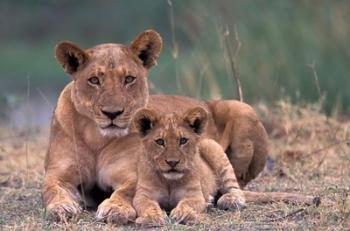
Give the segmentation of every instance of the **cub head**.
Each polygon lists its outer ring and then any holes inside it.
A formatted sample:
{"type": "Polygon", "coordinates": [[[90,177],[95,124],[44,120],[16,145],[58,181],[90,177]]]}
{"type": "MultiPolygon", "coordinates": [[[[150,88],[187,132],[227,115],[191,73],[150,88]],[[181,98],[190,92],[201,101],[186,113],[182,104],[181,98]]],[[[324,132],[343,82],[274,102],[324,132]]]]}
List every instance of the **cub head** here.
{"type": "Polygon", "coordinates": [[[167,180],[177,180],[182,178],[185,174],[193,169],[196,155],[198,155],[198,150],[197,145],[200,139],[200,135],[204,129],[207,121],[207,112],[202,107],[197,107],[187,111],[187,112],[182,115],[173,114],[161,115],[154,111],[149,109],[140,109],[134,116],[133,123],[140,135],[143,143],[146,157],[152,168],[167,180]]]}
{"type": "Polygon", "coordinates": [[[159,34],[155,31],[151,30],[147,30],[138,35],[129,45],[115,44],[101,44],[89,49],[83,49],[73,43],[65,41],[58,44],[55,49],[55,55],[57,60],[63,67],[66,73],[72,76],[73,81],[72,94],[72,100],[77,111],[95,122],[103,135],[114,136],[120,136],[128,134],[128,128],[132,115],[140,108],[145,106],[147,102],[149,94],[147,80],[148,70],[155,65],[162,47],[162,40],[159,34]]]}

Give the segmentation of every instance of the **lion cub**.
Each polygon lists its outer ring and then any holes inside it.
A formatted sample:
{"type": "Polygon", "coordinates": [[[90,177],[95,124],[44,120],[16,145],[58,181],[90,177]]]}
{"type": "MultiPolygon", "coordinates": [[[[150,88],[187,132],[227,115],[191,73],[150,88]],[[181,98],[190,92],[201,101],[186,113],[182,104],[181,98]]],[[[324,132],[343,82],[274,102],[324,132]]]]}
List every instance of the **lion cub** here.
{"type": "Polygon", "coordinates": [[[224,195],[217,202],[219,208],[226,209],[241,206],[245,203],[243,193],[239,188],[233,169],[226,155],[220,145],[213,140],[200,137],[207,121],[207,112],[200,106],[187,111],[184,115],[171,114],[161,115],[150,109],[142,109],[135,114],[133,122],[142,138],[143,152],[139,157],[138,168],[138,180],[136,192],[133,203],[138,215],[136,223],[147,225],[160,225],[164,223],[162,208],[170,212],[170,217],[178,222],[185,223],[197,222],[199,213],[203,211],[219,191],[224,195]]]}

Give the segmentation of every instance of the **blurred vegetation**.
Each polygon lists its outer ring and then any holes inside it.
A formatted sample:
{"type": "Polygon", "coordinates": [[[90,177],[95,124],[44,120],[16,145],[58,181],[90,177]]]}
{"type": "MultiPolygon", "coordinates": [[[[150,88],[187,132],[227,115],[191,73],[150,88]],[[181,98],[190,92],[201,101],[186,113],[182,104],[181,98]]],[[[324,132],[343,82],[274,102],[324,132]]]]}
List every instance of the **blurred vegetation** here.
{"type": "Polygon", "coordinates": [[[151,27],[160,32],[164,40],[164,48],[157,67],[152,70],[150,78],[154,85],[153,92],[176,93],[202,98],[220,97],[225,98],[236,98],[235,87],[223,42],[226,27],[231,31],[229,39],[234,43],[233,28],[236,24],[242,45],[239,54],[239,68],[245,101],[252,103],[259,101],[273,102],[281,98],[288,98],[293,102],[314,102],[320,99],[311,69],[306,66],[315,62],[321,94],[325,95],[324,109],[329,113],[335,108],[346,113],[350,113],[350,67],[349,63],[350,57],[350,5],[349,1],[310,0],[290,1],[271,0],[249,1],[241,0],[233,1],[187,0],[119,1],[105,0],[101,1],[63,0],[42,1],[38,0],[17,1],[4,0],[0,1],[0,105],[7,105],[10,98],[15,96],[22,97],[26,95],[29,82],[32,95],[38,95],[39,89],[43,94],[56,96],[66,83],[70,80],[55,61],[53,51],[55,44],[62,40],[70,40],[86,48],[105,42],[128,43],[140,32],[151,27]]]}

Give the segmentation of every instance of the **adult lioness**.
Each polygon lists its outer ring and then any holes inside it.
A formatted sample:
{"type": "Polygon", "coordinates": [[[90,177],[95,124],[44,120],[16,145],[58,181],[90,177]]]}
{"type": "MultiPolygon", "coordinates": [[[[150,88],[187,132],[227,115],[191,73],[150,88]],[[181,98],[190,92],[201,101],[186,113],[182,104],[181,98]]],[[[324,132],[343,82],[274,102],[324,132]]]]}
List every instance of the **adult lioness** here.
{"type": "Polygon", "coordinates": [[[98,178],[97,174],[98,170],[96,164],[99,158],[100,151],[113,139],[119,139],[128,134],[128,125],[132,115],[138,109],[146,105],[149,96],[146,77],[147,77],[149,68],[156,64],[156,60],[161,50],[162,44],[161,38],[157,32],[150,30],[142,33],[129,45],[113,44],[104,44],[96,46],[90,49],[84,50],[69,42],[62,42],[56,46],[56,58],[68,74],[72,75],[73,81],[66,86],[59,97],[52,121],[49,145],[45,163],[45,176],[43,186],[43,201],[49,215],[58,218],[62,215],[74,215],[81,211],[80,201],[90,206],[88,198],[89,191],[94,190],[98,178]]]}
{"type": "MultiPolygon", "coordinates": [[[[117,221],[123,223],[133,218],[136,214],[130,203],[132,197],[125,188],[130,187],[127,181],[130,169],[121,162],[117,170],[126,170],[121,173],[115,169],[104,169],[103,161],[113,158],[117,160],[126,153],[126,146],[136,146],[139,141],[138,137],[130,133],[129,124],[131,117],[136,110],[146,105],[155,106],[160,110],[172,107],[181,110],[185,110],[190,106],[202,106],[211,112],[208,116],[208,131],[206,135],[220,142],[227,153],[241,186],[243,186],[256,176],[264,167],[267,152],[265,131],[254,112],[248,105],[234,101],[219,101],[201,102],[190,98],[175,96],[149,96],[146,77],[150,68],[155,65],[162,46],[162,39],[156,31],[148,30],[138,35],[130,45],[112,44],[104,44],[85,50],[69,42],[60,43],[56,47],[56,59],[72,77],[73,81],[66,86],[59,97],[52,121],[51,129],[50,142],[45,164],[45,175],[43,187],[43,201],[49,215],[74,215],[81,211],[81,201],[87,206],[91,205],[89,198],[89,192],[95,192],[96,186],[114,191],[111,197],[100,205],[99,214],[106,215],[111,218],[117,217],[117,221]],[[114,148],[109,148],[100,155],[107,145],[114,148]]],[[[129,152],[128,159],[133,158],[129,152]]]]}

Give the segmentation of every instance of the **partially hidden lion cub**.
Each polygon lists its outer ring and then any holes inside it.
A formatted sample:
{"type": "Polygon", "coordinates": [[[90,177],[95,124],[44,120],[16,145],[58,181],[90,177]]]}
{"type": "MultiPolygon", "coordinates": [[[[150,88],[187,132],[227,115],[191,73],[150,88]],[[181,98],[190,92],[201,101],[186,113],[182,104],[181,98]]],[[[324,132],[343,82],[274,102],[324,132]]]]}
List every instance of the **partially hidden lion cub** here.
{"type": "Polygon", "coordinates": [[[218,193],[223,194],[216,203],[219,209],[236,209],[244,206],[246,201],[251,202],[264,202],[281,201],[298,202],[310,204],[315,202],[315,198],[310,196],[303,196],[298,194],[274,192],[270,193],[241,191],[230,161],[220,145],[215,140],[200,137],[206,125],[208,117],[207,112],[201,107],[196,107],[186,111],[182,116],[175,113],[169,114],[161,114],[151,109],[141,109],[135,114],[133,122],[141,137],[143,149],[139,156],[137,167],[138,177],[136,192],[133,203],[138,215],[136,223],[143,225],[163,225],[164,219],[162,208],[170,212],[170,217],[178,222],[185,223],[197,222],[200,213],[205,210],[208,205],[218,193]]]}

